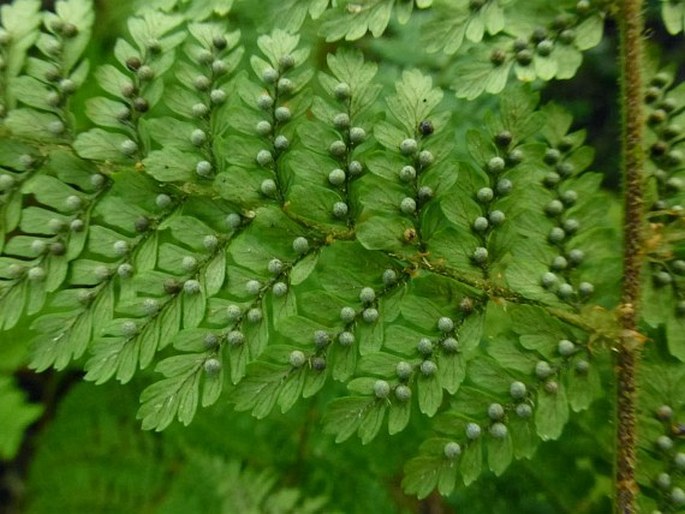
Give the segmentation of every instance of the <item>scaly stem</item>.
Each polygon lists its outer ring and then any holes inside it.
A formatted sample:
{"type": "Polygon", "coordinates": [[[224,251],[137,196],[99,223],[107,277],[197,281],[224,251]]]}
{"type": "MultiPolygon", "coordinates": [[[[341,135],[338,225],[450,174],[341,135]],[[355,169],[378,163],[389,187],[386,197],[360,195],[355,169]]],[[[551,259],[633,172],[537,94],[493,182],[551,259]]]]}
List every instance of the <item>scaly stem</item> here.
{"type": "Polygon", "coordinates": [[[636,373],[639,360],[640,345],[637,333],[638,308],[640,292],[640,276],[642,265],[643,216],[643,174],[645,158],[643,148],[644,125],[642,68],[643,60],[642,36],[643,24],[642,0],[623,0],[620,4],[619,20],[620,42],[620,98],[622,114],[622,157],[625,203],[623,273],[621,320],[622,335],[618,346],[617,367],[617,439],[615,473],[616,511],[621,514],[632,514],[636,512],[636,500],[638,489],[635,479],[636,455],[636,373]]]}

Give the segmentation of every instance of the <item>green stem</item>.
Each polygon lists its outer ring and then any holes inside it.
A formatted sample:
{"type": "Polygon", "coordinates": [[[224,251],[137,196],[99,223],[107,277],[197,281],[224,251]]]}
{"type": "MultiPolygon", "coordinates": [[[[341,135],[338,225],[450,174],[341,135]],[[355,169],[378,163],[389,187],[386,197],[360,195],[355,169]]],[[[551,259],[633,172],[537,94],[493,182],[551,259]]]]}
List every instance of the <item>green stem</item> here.
{"type": "Polygon", "coordinates": [[[643,205],[643,183],[645,155],[642,147],[644,138],[643,85],[642,69],[643,61],[642,37],[644,21],[642,0],[623,0],[619,5],[620,65],[620,98],[622,114],[622,162],[624,177],[624,197],[625,201],[623,275],[620,324],[622,332],[617,350],[617,419],[615,477],[616,511],[621,514],[631,514],[636,512],[636,500],[638,489],[635,479],[636,459],[636,379],[640,350],[640,344],[637,332],[638,309],[640,293],[640,279],[643,257],[642,253],[644,212],[643,205]]]}

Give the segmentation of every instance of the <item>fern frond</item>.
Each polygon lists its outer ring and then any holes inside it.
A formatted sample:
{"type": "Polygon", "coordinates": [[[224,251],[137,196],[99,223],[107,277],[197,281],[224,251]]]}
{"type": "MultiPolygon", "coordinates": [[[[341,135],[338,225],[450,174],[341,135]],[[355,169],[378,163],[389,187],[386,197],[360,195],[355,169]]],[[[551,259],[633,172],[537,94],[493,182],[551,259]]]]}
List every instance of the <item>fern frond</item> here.
{"type": "MultiPolygon", "coordinates": [[[[489,470],[499,477],[517,460],[531,458],[542,442],[559,439],[569,424],[582,431],[577,413],[589,409],[607,387],[610,349],[622,338],[619,326],[620,202],[602,188],[602,174],[591,170],[595,153],[566,110],[553,102],[541,105],[538,84],[575,75],[584,51],[598,45],[611,4],[607,2],[516,2],[506,0],[435,2],[397,0],[287,2],[269,7],[292,18],[261,26],[265,19],[233,0],[142,2],[127,23],[128,34],[93,72],[83,56],[94,25],[93,4],[87,0],[57,0],[54,12],[38,13],[38,2],[19,0],[0,9],[0,330],[30,327],[31,367],[39,371],[75,366],[97,385],[114,379],[135,389],[137,376],[145,377],[137,415],[145,430],[165,431],[177,420],[188,426],[202,408],[224,409],[222,393],[236,410],[267,419],[277,407],[285,416],[316,395],[325,401],[324,428],[339,443],[357,435],[363,444],[383,444],[381,433],[400,439],[419,426],[406,451],[419,451],[405,466],[404,489],[424,499],[435,491],[452,494],[459,480],[468,485],[489,470]],[[428,51],[455,55],[400,68],[373,60],[388,49],[366,38],[356,48],[323,44],[305,21],[309,15],[327,42],[382,36],[394,19],[410,26],[428,51]],[[83,120],[71,97],[92,76],[103,92],[86,100],[83,120]],[[444,94],[451,83],[457,97],[474,100],[484,92],[500,94],[499,101],[481,97],[476,103],[444,94]]],[[[672,70],[655,75],[647,90],[651,197],[644,336],[667,342],[663,355],[649,354],[647,372],[666,377],[643,395],[647,413],[666,397],[672,410],[681,407],[669,390],[681,382],[671,358],[683,360],[681,259],[682,85],[673,85],[672,70]]],[[[321,497],[304,501],[300,490],[278,489],[273,474],[194,448],[171,449],[150,436],[114,430],[121,414],[107,414],[87,429],[108,434],[115,454],[133,437],[135,471],[157,492],[164,473],[178,464],[184,468],[163,505],[150,505],[138,485],[104,474],[102,486],[129,495],[135,505],[174,513],[177,509],[313,512],[325,505],[321,497]],[[211,476],[191,501],[184,492],[202,470],[228,478],[247,491],[246,504],[234,506],[235,490],[211,476]],[[155,467],[148,461],[148,449],[164,453],[155,467]]],[[[649,471],[641,480],[646,488],[663,472],[681,477],[679,440],[667,449],[643,448],[649,471]]],[[[641,421],[662,442],[671,419],[649,414],[641,421]]],[[[56,430],[76,421],[78,389],[56,430]]],[[[649,507],[667,509],[665,491],[650,495],[649,507]]],[[[99,473],[101,463],[82,463],[85,474],[99,473]]],[[[85,502],[92,511],[104,502],[98,493],[85,502]]],[[[45,511],[44,495],[33,503],[36,512],[45,511]]],[[[51,493],[63,483],[43,483],[51,493]]],[[[136,510],[124,501],[112,508],[136,510]]],[[[85,403],[94,416],[103,410],[85,403]]]]}
{"type": "Polygon", "coordinates": [[[655,71],[650,78],[650,85],[645,92],[645,101],[648,106],[648,136],[644,142],[645,151],[649,153],[650,190],[651,210],[649,214],[650,227],[652,236],[647,251],[650,257],[649,271],[643,285],[646,301],[642,319],[651,327],[665,325],[669,352],[681,361],[685,360],[685,339],[682,332],[685,291],[681,276],[685,271],[682,228],[683,172],[685,159],[681,126],[685,104],[685,85],[674,83],[672,73],[668,70],[655,71]]]}
{"type": "Polygon", "coordinates": [[[596,46],[602,38],[606,7],[602,5],[571,9],[560,13],[557,7],[550,4],[543,7],[529,2],[502,2],[491,0],[465,17],[465,7],[449,5],[447,13],[439,13],[435,21],[426,25],[424,33],[430,49],[453,53],[461,48],[464,36],[472,42],[453,65],[451,73],[454,77],[453,88],[459,98],[473,99],[485,92],[495,94],[500,93],[505,87],[512,72],[518,81],[526,82],[570,79],[575,75],[582,62],[582,52],[596,46]],[[456,15],[459,22],[445,29],[445,19],[451,19],[456,15]],[[439,37],[448,29],[450,37],[439,37]],[[484,38],[484,28],[488,34],[484,38]]]}
{"type": "MultiPolygon", "coordinates": [[[[394,14],[399,22],[405,24],[409,19],[416,4],[416,9],[424,9],[431,6],[433,0],[413,0],[406,2],[398,2],[394,0],[364,0],[360,2],[345,1],[337,4],[334,2],[332,7],[326,10],[321,17],[320,33],[329,41],[336,41],[343,38],[348,41],[353,41],[361,38],[369,31],[376,39],[384,33],[394,14]]],[[[309,10],[313,18],[318,12],[309,10]]]]}

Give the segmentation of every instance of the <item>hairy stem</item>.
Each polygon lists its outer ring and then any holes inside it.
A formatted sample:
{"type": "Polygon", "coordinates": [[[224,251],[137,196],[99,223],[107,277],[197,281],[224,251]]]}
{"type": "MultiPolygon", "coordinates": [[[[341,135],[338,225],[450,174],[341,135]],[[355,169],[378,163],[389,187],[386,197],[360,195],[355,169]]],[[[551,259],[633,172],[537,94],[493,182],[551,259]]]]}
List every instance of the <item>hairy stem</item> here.
{"type": "Polygon", "coordinates": [[[619,64],[620,68],[620,98],[622,114],[622,157],[625,206],[623,274],[621,320],[622,335],[619,342],[617,360],[617,443],[615,469],[616,511],[621,514],[631,514],[636,512],[636,500],[638,489],[635,479],[636,455],[636,373],[639,360],[640,344],[636,333],[640,290],[640,274],[642,265],[643,197],[643,171],[645,158],[642,146],[644,125],[642,64],[643,60],[642,36],[643,22],[643,0],[623,0],[620,4],[619,20],[620,46],[619,64]]]}

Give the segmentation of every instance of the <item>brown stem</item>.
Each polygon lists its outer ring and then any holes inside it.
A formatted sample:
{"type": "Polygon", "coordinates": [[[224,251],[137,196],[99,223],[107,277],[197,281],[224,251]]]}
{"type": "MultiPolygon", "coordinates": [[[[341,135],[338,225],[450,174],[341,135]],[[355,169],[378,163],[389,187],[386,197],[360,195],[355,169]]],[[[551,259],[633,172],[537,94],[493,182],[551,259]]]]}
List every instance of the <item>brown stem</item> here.
{"type": "Polygon", "coordinates": [[[638,489],[635,479],[636,455],[636,372],[639,359],[640,339],[637,333],[638,308],[640,292],[640,277],[643,257],[642,252],[643,226],[643,171],[645,158],[642,146],[644,125],[642,68],[643,60],[642,35],[644,22],[642,0],[622,0],[619,5],[620,53],[619,57],[622,119],[622,163],[624,170],[624,186],[625,204],[623,274],[621,317],[622,335],[618,346],[617,367],[617,440],[615,471],[616,511],[621,514],[632,514],[636,512],[636,500],[638,489]]]}

